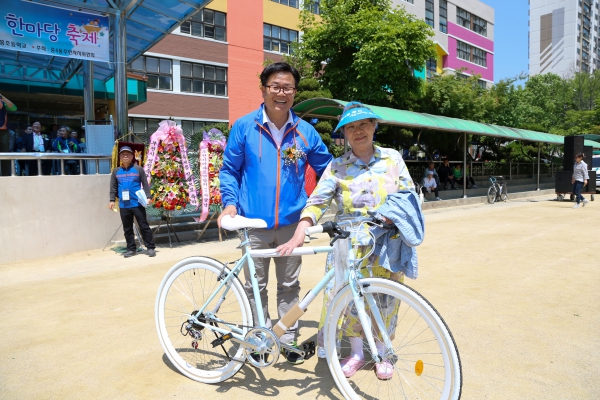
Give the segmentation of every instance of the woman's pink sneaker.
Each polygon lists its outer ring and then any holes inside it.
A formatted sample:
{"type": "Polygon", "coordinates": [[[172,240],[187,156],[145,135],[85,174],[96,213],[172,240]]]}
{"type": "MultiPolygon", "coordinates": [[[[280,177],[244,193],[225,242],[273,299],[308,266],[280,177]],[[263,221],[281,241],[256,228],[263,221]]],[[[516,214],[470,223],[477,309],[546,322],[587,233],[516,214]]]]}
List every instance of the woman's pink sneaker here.
{"type": "Polygon", "coordinates": [[[393,374],[394,368],[392,364],[387,360],[385,360],[380,363],[375,364],[376,375],[378,379],[383,380],[387,380],[391,379],[393,374]]]}
{"type": "Polygon", "coordinates": [[[340,364],[343,372],[346,378],[349,378],[355,374],[358,370],[364,366],[364,360],[359,360],[352,356],[349,356],[342,360],[340,364]]]}

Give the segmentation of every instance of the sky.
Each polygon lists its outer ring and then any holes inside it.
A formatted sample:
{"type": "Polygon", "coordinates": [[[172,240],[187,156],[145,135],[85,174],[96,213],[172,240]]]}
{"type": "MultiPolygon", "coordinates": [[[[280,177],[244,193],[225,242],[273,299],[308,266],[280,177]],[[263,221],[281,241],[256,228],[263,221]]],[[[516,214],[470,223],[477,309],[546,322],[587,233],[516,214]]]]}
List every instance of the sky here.
{"type": "Polygon", "coordinates": [[[495,12],[494,16],[495,20],[494,45],[494,81],[497,82],[505,78],[513,77],[523,72],[528,73],[528,22],[529,18],[528,13],[529,6],[527,0],[480,0],[484,3],[489,5],[494,8],[495,12]]]}

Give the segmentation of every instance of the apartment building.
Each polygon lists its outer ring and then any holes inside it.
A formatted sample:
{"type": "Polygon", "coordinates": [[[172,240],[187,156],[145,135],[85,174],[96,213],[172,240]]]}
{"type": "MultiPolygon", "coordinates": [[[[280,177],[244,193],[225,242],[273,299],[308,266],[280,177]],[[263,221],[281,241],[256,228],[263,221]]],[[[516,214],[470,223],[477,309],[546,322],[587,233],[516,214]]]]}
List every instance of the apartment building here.
{"type": "Polygon", "coordinates": [[[436,45],[437,57],[427,62],[426,68],[416,74],[424,78],[429,77],[433,74],[452,73],[464,68],[463,75],[471,76],[477,74],[481,76],[479,82],[481,86],[490,86],[494,80],[494,9],[488,5],[478,0],[393,0],[393,6],[402,6],[410,13],[423,20],[434,29],[435,35],[433,39],[436,45]]]}
{"type": "Polygon", "coordinates": [[[529,71],[530,75],[552,72],[562,76],[569,75],[576,71],[591,72],[600,67],[600,51],[598,47],[599,35],[599,23],[600,13],[598,0],[529,0],[529,71]]]}
{"type": "MultiPolygon", "coordinates": [[[[129,110],[130,126],[135,133],[153,132],[161,119],[172,118],[188,132],[197,132],[205,125],[217,122],[232,122],[255,109],[262,102],[258,78],[265,60],[281,61],[285,53],[289,54],[291,43],[299,39],[298,24],[302,0],[213,0],[206,8],[187,21],[131,64],[129,71],[148,76],[147,102],[129,110]]],[[[319,13],[318,1],[310,0],[310,10],[319,13]]]]}

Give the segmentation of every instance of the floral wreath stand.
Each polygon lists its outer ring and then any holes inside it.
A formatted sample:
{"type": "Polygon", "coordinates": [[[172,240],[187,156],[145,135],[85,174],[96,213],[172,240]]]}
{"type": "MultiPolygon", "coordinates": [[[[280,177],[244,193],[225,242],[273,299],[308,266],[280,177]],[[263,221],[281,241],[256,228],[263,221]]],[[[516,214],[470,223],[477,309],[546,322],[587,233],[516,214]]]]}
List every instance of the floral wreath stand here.
{"type": "Polygon", "coordinates": [[[151,214],[154,210],[160,212],[160,221],[153,233],[153,238],[164,223],[166,226],[170,248],[173,248],[172,233],[179,244],[181,242],[173,225],[173,218],[192,208],[197,208],[197,194],[193,174],[189,162],[186,143],[181,127],[171,120],[160,121],[158,130],[150,137],[146,162],[144,168],[150,188],[151,197],[148,204],[151,214]]]}
{"type": "MultiPolygon", "coordinates": [[[[201,238],[212,221],[216,220],[220,214],[221,211],[215,211],[210,214],[210,215],[204,222],[205,222],[204,226],[198,235],[197,240],[200,240],[201,238]]],[[[222,233],[224,233],[227,239],[228,237],[227,231],[221,228],[222,227],[217,227],[219,239],[220,243],[223,239],[222,233]]]]}
{"type": "MultiPolygon", "coordinates": [[[[214,128],[207,132],[203,132],[203,140],[200,142],[198,150],[198,168],[199,168],[201,216],[195,220],[199,223],[206,223],[198,235],[197,240],[201,239],[211,222],[218,218],[222,210],[222,202],[220,190],[220,181],[219,176],[223,161],[223,154],[227,143],[224,135],[218,129],[214,128]]],[[[217,227],[219,241],[223,240],[221,227],[217,227]]],[[[227,231],[223,230],[227,238],[228,236],[227,231]]]]}
{"type": "Polygon", "coordinates": [[[161,214],[161,218],[160,221],[158,225],[155,229],[153,233],[153,238],[155,237],[154,236],[159,230],[164,221],[167,228],[169,243],[170,248],[172,248],[171,233],[172,232],[177,240],[178,243],[181,243],[172,224],[173,212],[171,211],[165,211],[161,214]]]}

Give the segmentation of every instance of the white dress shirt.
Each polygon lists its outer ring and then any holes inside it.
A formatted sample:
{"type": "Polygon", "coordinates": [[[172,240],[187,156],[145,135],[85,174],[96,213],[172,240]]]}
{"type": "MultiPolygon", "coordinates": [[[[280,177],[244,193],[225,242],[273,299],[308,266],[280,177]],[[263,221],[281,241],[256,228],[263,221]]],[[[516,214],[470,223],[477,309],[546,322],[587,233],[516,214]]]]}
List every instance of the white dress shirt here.
{"type": "Polygon", "coordinates": [[[288,119],[281,129],[277,128],[274,123],[272,123],[267,114],[263,108],[263,124],[267,123],[270,131],[277,145],[280,146],[288,124],[293,124],[293,120],[291,111],[288,112],[288,119]]]}

